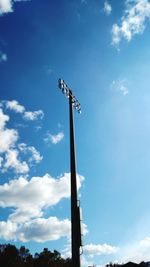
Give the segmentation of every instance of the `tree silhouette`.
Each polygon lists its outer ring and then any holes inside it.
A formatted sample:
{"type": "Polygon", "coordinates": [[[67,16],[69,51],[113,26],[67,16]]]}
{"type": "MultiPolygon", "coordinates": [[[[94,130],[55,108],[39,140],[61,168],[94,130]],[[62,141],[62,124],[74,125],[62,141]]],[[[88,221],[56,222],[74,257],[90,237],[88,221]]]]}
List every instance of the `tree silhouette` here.
{"type": "Polygon", "coordinates": [[[71,259],[66,259],[62,258],[60,253],[56,250],[52,251],[48,250],[48,248],[44,248],[42,252],[41,253],[37,253],[33,256],[30,254],[29,249],[28,250],[25,246],[21,246],[18,250],[14,245],[8,244],[4,244],[6,245],[0,245],[0,267],[71,267],[71,259]]]}

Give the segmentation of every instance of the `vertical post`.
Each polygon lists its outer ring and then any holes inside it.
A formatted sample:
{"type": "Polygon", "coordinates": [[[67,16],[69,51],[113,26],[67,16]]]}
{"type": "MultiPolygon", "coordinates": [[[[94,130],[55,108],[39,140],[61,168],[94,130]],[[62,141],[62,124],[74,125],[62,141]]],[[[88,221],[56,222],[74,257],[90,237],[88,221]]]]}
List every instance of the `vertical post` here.
{"type": "Polygon", "coordinates": [[[72,249],[72,267],[80,267],[80,247],[82,246],[82,242],[81,235],[82,237],[81,231],[81,227],[80,210],[79,203],[77,199],[77,190],[76,169],[75,150],[74,129],[73,106],[80,114],[81,112],[81,106],[79,102],[70,89],[64,81],[63,79],[59,79],[58,84],[59,88],[61,89],[63,94],[68,98],[69,98],[69,104],[70,134],[70,169],[71,175],[71,229],[72,249]]]}
{"type": "Polygon", "coordinates": [[[80,267],[80,250],[79,231],[79,221],[80,219],[78,215],[78,211],[77,194],[77,189],[76,170],[75,150],[74,132],[74,128],[73,111],[72,93],[70,90],[69,101],[69,105],[70,125],[70,158],[71,178],[71,225],[72,247],[72,267],[80,267]]]}

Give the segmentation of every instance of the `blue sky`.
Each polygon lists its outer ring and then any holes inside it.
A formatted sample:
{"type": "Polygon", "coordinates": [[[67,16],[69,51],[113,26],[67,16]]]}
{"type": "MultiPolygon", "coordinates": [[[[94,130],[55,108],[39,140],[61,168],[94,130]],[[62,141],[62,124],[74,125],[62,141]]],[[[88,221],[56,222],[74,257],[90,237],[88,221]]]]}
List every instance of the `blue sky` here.
{"type": "Polygon", "coordinates": [[[118,1],[92,0],[65,0],[61,1],[39,0],[0,0],[0,79],[1,83],[0,120],[0,243],[12,242],[19,246],[24,243],[32,253],[39,252],[45,247],[52,249],[58,249],[64,256],[68,256],[70,252],[70,199],[68,103],[58,88],[58,79],[63,78],[71,87],[82,106],[82,115],[75,113],[75,128],[78,180],[78,192],[83,212],[84,246],[84,253],[82,257],[82,267],[94,264],[101,266],[111,261],[125,262],[131,260],[139,262],[143,260],[150,260],[149,252],[150,246],[150,220],[149,203],[150,173],[150,93],[149,89],[150,77],[149,73],[150,65],[149,35],[150,27],[150,0],[122,0],[118,1]]]}

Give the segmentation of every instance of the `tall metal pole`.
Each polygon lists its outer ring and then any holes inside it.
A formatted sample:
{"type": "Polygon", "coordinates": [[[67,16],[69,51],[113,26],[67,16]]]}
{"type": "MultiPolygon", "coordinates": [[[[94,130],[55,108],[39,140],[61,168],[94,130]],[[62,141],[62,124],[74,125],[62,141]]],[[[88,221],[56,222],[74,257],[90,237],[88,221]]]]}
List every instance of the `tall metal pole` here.
{"type": "Polygon", "coordinates": [[[61,79],[59,79],[59,87],[62,91],[69,99],[69,111],[70,131],[70,162],[71,182],[71,230],[72,250],[72,267],[80,267],[80,247],[82,246],[81,235],[81,229],[80,212],[80,208],[78,204],[77,193],[77,189],[76,168],[75,149],[74,128],[73,107],[80,113],[81,111],[81,107],[79,102],[73,94],[72,92],[65,82],[61,79]]]}
{"type": "Polygon", "coordinates": [[[77,187],[76,172],[76,168],[75,149],[74,128],[73,108],[72,105],[73,105],[71,96],[69,96],[69,105],[70,125],[70,159],[71,179],[71,215],[72,229],[71,233],[72,237],[72,267],[80,267],[80,243],[79,238],[80,240],[79,233],[79,222],[80,218],[78,218],[78,211],[77,192],[77,187]]]}

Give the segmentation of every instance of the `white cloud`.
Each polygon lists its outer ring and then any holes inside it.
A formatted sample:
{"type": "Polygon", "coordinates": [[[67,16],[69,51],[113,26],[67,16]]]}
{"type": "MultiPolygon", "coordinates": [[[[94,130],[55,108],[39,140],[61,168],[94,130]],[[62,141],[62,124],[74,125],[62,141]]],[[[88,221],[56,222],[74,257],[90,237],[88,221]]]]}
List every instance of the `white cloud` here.
{"type": "Polygon", "coordinates": [[[69,220],[68,219],[62,220],[57,219],[59,218],[54,217],[50,217],[46,219],[44,218],[39,218],[31,220],[23,224],[19,224],[19,225],[9,220],[5,222],[6,221],[1,221],[0,224],[0,237],[5,240],[14,240],[24,242],[32,241],[39,242],[44,242],[48,241],[57,240],[61,238],[62,237],[69,237],[70,235],[70,227],[71,225],[69,220]]]}
{"type": "Polygon", "coordinates": [[[1,15],[5,13],[12,12],[12,0],[0,0],[0,13],[1,15]]]}
{"type": "Polygon", "coordinates": [[[9,129],[5,127],[6,123],[9,121],[10,117],[4,114],[2,109],[0,107],[0,153],[4,153],[8,151],[12,146],[13,148],[15,144],[18,139],[18,133],[17,131],[13,129],[9,129]]]}
{"type": "Polygon", "coordinates": [[[2,100],[1,105],[5,105],[7,110],[8,109],[14,111],[14,112],[23,114],[23,117],[24,119],[33,121],[39,119],[43,119],[44,115],[43,111],[42,110],[32,111],[26,111],[25,107],[24,106],[19,104],[18,101],[14,100],[10,100],[12,101],[3,101],[2,100]]]}
{"type": "Polygon", "coordinates": [[[18,113],[23,113],[25,110],[24,106],[21,105],[17,102],[19,101],[13,100],[11,101],[5,101],[6,105],[6,108],[14,111],[18,113]]]}
{"type": "Polygon", "coordinates": [[[0,237],[5,240],[15,240],[15,233],[17,229],[17,225],[10,221],[4,222],[6,221],[0,221],[0,237]]]}
{"type": "Polygon", "coordinates": [[[0,130],[4,128],[6,124],[9,120],[9,116],[8,116],[5,114],[4,114],[2,109],[0,107],[0,130]]]}
{"type": "MultiPolygon", "coordinates": [[[[44,242],[50,240],[56,240],[61,237],[64,236],[70,237],[70,220],[64,220],[60,221],[55,217],[51,217],[47,219],[42,218],[44,209],[57,204],[64,198],[70,198],[70,174],[65,173],[62,177],[55,179],[47,174],[42,177],[32,177],[31,180],[27,180],[26,178],[22,177],[13,180],[0,186],[0,207],[7,208],[11,207],[12,209],[7,221],[0,221],[0,238],[4,238],[6,240],[19,240],[25,242],[30,240],[38,242],[44,242]]],[[[79,189],[84,178],[78,175],[77,178],[78,189],[79,189]]]]}
{"type": "Polygon", "coordinates": [[[2,15],[6,13],[13,12],[13,8],[14,2],[29,1],[31,0],[0,0],[0,15],[2,15]]]}
{"type": "Polygon", "coordinates": [[[29,168],[26,162],[23,162],[19,161],[18,156],[19,152],[15,149],[14,148],[18,139],[18,132],[15,130],[6,128],[6,122],[10,121],[9,120],[9,116],[5,115],[2,110],[1,108],[0,111],[0,151],[1,157],[0,155],[1,161],[0,160],[1,166],[1,171],[6,171],[10,168],[15,170],[16,173],[25,173],[29,171],[29,168]],[[1,156],[5,155],[4,156],[4,157],[1,156]]]}
{"type": "Polygon", "coordinates": [[[7,60],[7,54],[2,52],[1,50],[0,52],[0,64],[2,62],[6,62],[7,60]]]}
{"type": "Polygon", "coordinates": [[[0,153],[6,153],[12,146],[13,148],[15,144],[18,139],[18,132],[16,130],[12,129],[2,129],[4,130],[0,130],[0,153]]]}
{"type": "Polygon", "coordinates": [[[113,80],[110,86],[111,89],[117,92],[119,92],[125,96],[129,94],[129,92],[128,88],[126,84],[127,84],[127,81],[124,79],[120,79],[116,80],[113,80]]]}
{"type": "Polygon", "coordinates": [[[46,138],[45,136],[44,140],[46,143],[50,143],[51,141],[52,144],[56,144],[60,142],[64,137],[64,133],[62,132],[59,133],[55,135],[50,134],[52,133],[47,133],[46,138]]]}
{"type": "Polygon", "coordinates": [[[126,9],[125,9],[123,17],[121,19],[120,27],[118,24],[114,24],[112,28],[112,41],[113,45],[118,45],[123,37],[125,40],[130,41],[135,34],[139,34],[144,32],[146,19],[149,19],[150,17],[150,2],[147,0],[126,0],[126,9]]]}
{"type": "MultiPolygon", "coordinates": [[[[19,179],[15,179],[3,185],[0,185],[0,207],[13,207],[20,210],[20,211],[30,209],[31,204],[32,202],[32,207],[36,210],[41,210],[46,207],[56,205],[63,198],[68,198],[70,195],[70,173],[66,173],[61,178],[55,179],[47,174],[42,177],[32,177],[30,181],[25,178],[21,177],[19,179]]],[[[77,182],[78,190],[81,186],[81,184],[84,179],[83,176],[77,175],[77,182]]]]}
{"type": "Polygon", "coordinates": [[[34,162],[39,163],[43,158],[40,154],[35,148],[36,147],[30,146],[28,146],[24,143],[22,143],[18,145],[20,151],[24,152],[26,155],[28,152],[31,153],[31,157],[29,158],[29,162],[31,162],[36,161],[34,162]]]}
{"type": "Polygon", "coordinates": [[[108,1],[105,1],[104,4],[104,9],[103,7],[104,12],[108,15],[110,15],[112,11],[112,7],[108,1]]]}
{"type": "Polygon", "coordinates": [[[18,240],[19,240],[23,242],[31,241],[40,242],[44,242],[52,240],[57,240],[61,238],[62,237],[69,237],[70,235],[71,222],[67,219],[63,220],[59,220],[58,218],[54,217],[49,217],[48,219],[42,218],[38,218],[25,223],[19,230],[17,234],[18,236],[18,240]]]}
{"type": "MultiPolygon", "coordinates": [[[[28,146],[24,144],[23,143],[18,145],[19,135],[18,131],[14,129],[10,129],[6,127],[6,125],[10,119],[10,117],[3,112],[2,108],[0,108],[0,160],[1,172],[5,172],[9,170],[13,170],[17,173],[25,173],[29,172],[29,167],[32,166],[33,162],[35,163],[39,163],[42,159],[42,157],[38,151],[36,150],[34,146],[28,146]],[[26,153],[26,161],[21,161],[22,154],[26,153]]],[[[6,108],[8,108],[16,111],[17,112],[22,113],[24,109],[19,105],[17,101],[7,101],[9,102],[5,102],[6,104],[6,108]]],[[[2,105],[3,107],[4,102],[5,101],[1,101],[2,105]]]]}
{"type": "Polygon", "coordinates": [[[27,120],[31,120],[31,121],[39,119],[43,119],[44,115],[43,111],[41,110],[37,110],[39,111],[30,112],[32,111],[26,111],[24,114],[24,118],[27,120]]]}
{"type": "Polygon", "coordinates": [[[84,248],[84,253],[90,256],[103,255],[105,255],[114,254],[118,252],[119,248],[117,247],[106,244],[100,245],[102,244],[87,244],[89,245],[85,245],[84,248]]]}
{"type": "Polygon", "coordinates": [[[24,223],[34,218],[38,218],[43,216],[43,212],[42,210],[31,206],[27,206],[27,208],[23,206],[23,208],[18,208],[9,215],[9,219],[10,221],[15,223],[18,224],[24,223]]]}
{"type": "Polygon", "coordinates": [[[14,169],[16,173],[27,173],[29,171],[29,167],[27,163],[27,162],[24,161],[22,162],[18,159],[19,153],[16,149],[9,149],[6,154],[5,159],[6,160],[4,165],[3,167],[3,171],[7,171],[9,169],[14,169]]]}

